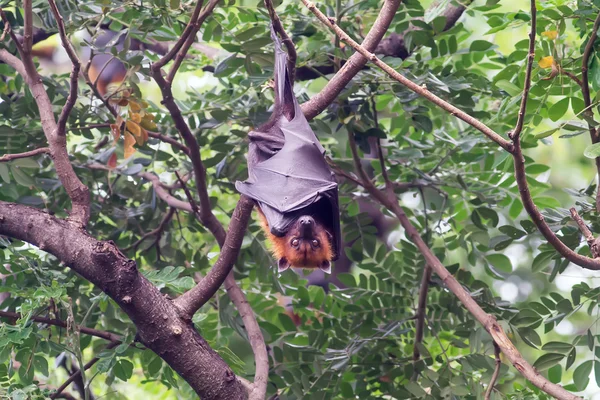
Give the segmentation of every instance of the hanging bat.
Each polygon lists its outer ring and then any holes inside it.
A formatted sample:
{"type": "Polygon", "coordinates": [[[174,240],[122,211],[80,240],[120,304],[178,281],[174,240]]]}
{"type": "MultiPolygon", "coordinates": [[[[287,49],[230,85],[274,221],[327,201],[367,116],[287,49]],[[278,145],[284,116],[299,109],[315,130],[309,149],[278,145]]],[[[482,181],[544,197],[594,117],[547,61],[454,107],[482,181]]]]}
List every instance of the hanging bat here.
{"type": "Polygon", "coordinates": [[[271,36],[275,44],[274,87],[275,103],[270,119],[256,130],[249,133],[248,171],[250,177],[244,182],[236,182],[236,189],[241,193],[255,200],[258,207],[260,221],[273,253],[278,261],[278,270],[283,271],[289,268],[317,268],[331,274],[331,262],[338,258],[341,244],[338,197],[338,188],[334,176],[324,157],[325,152],[301,110],[293,91],[293,86],[287,67],[287,54],[282,50],[280,41],[271,26],[271,36]]]}

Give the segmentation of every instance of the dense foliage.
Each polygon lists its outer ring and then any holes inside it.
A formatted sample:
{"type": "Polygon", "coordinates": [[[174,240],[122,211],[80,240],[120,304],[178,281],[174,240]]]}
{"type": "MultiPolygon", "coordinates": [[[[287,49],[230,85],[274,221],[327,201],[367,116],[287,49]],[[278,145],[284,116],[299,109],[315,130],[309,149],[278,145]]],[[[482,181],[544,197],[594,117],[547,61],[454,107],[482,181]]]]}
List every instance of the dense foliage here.
{"type": "MultiPolygon", "coordinates": [[[[524,211],[515,181],[511,156],[480,133],[394,81],[371,64],[360,72],[324,112],[310,122],[335,165],[351,177],[355,174],[347,135],[354,135],[366,170],[379,186],[384,184],[375,145],[381,139],[387,171],[406,212],[437,256],[485,311],[496,317],[527,360],[551,380],[574,392],[600,387],[600,359],[597,324],[599,291],[578,266],[571,266],[541,236],[524,211]],[[559,285],[563,273],[575,277],[576,284],[559,285]]],[[[335,275],[335,284],[307,285],[307,277],[288,271],[278,276],[256,220],[251,221],[234,270],[263,331],[270,358],[268,395],[280,394],[280,398],[433,398],[482,398],[495,368],[492,338],[434,274],[430,280],[423,342],[417,344],[421,359],[413,361],[417,302],[425,261],[390,215],[343,173],[339,178],[346,257],[355,265],[350,272],[335,275]],[[373,225],[376,218],[387,218],[383,228],[373,225]]],[[[97,1],[58,1],[69,34],[81,55],[84,47],[112,55],[128,68],[127,78],[110,103],[121,105],[119,122],[86,85],[80,84],[78,100],[68,120],[68,150],[77,175],[90,189],[93,204],[88,232],[97,239],[114,241],[150,280],[172,299],[190,288],[211,268],[220,250],[213,236],[188,211],[170,210],[141,172],[157,173],[164,184],[175,184],[171,194],[187,202],[174,173],[190,174],[189,157],[171,145],[141,133],[143,128],[181,141],[149,71],[150,63],[161,57],[148,50],[131,50],[132,41],[172,43],[181,35],[195,2],[189,1],[97,1]],[[125,38],[122,48],[96,45],[94,39],[108,22],[110,29],[125,38]],[[126,120],[128,133],[115,136],[109,125],[126,120]]],[[[65,352],[69,364],[81,366],[94,357],[101,359],[83,375],[95,396],[109,398],[193,398],[193,390],[153,352],[133,343],[137,329],[119,307],[97,288],[53,257],[23,242],[0,236],[0,271],[3,277],[1,310],[21,313],[21,320],[4,319],[0,327],[0,398],[44,399],[68,377],[64,369],[54,368],[56,356],[65,352]],[[106,340],[77,332],[74,324],[122,334],[124,343],[108,350],[106,340]],[[68,321],[66,329],[32,321],[33,315],[68,321]]],[[[522,140],[526,155],[526,170],[533,199],[555,231],[569,247],[589,256],[589,250],[567,208],[574,206],[597,233],[600,223],[595,207],[594,159],[600,152],[598,145],[589,146],[588,125],[596,126],[600,88],[600,54],[592,54],[589,67],[593,116],[586,112],[581,87],[566,72],[580,77],[583,52],[599,9],[597,2],[555,0],[539,3],[534,69],[522,140]]],[[[218,5],[199,31],[200,41],[219,50],[210,54],[193,46],[175,82],[176,101],[200,145],[214,214],[226,227],[239,196],[233,183],[246,177],[247,132],[268,118],[273,97],[269,87],[273,56],[267,13],[262,3],[229,1],[218,5]]],[[[473,2],[456,25],[445,31],[444,3],[432,8],[415,0],[403,1],[388,32],[405,33],[403,43],[411,55],[404,59],[389,56],[383,59],[407,77],[504,135],[515,127],[523,87],[531,19],[528,9],[518,10],[493,0],[473,2]]],[[[43,155],[0,163],[0,200],[34,206],[65,218],[71,202],[55,173],[51,157],[43,155]]],[[[0,63],[0,153],[9,155],[47,146],[34,98],[20,76],[8,65],[0,63]]],[[[223,290],[195,314],[193,322],[200,333],[238,375],[252,379],[255,364],[241,317],[223,290]]],[[[299,70],[313,70],[353,54],[299,2],[285,2],[277,8],[281,21],[297,47],[299,70]]],[[[365,36],[381,8],[377,0],[316,3],[356,40],[365,36]]],[[[505,362],[492,398],[530,399],[549,398],[505,362]]],[[[43,82],[58,116],[69,93],[69,66],[56,59],[42,63],[43,82]]],[[[34,1],[34,27],[56,32],[56,23],[46,1],[34,1]]],[[[296,82],[296,95],[305,102],[323,87],[328,76],[296,82]]],[[[24,22],[19,3],[0,1],[16,32],[24,22]]],[[[16,54],[14,44],[6,38],[0,45],[16,54]]]]}

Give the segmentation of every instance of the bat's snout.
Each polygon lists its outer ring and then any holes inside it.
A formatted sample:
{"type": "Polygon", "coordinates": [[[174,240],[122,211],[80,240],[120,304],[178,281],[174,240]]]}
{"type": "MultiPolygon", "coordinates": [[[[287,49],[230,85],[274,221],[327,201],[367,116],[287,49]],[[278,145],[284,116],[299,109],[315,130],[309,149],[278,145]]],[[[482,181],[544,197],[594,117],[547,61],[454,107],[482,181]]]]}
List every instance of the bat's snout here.
{"type": "Polygon", "coordinates": [[[311,238],[313,235],[313,229],[315,225],[315,221],[312,217],[308,216],[302,216],[298,219],[298,223],[301,236],[307,238],[311,238]]]}

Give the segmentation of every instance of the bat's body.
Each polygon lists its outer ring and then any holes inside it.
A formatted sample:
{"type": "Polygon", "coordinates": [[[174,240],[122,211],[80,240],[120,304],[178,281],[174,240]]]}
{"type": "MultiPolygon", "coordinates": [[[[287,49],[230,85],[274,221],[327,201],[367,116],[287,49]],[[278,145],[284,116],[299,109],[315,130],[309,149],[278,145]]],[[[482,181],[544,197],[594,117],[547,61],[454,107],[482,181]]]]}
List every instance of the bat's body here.
{"type": "Polygon", "coordinates": [[[259,207],[262,224],[278,262],[279,271],[290,267],[301,268],[319,268],[330,273],[331,261],[337,259],[340,246],[340,234],[337,186],[334,175],[325,161],[323,149],[303,114],[293,92],[292,82],[287,71],[287,55],[281,48],[279,41],[272,30],[272,37],[275,42],[275,103],[273,112],[268,122],[249,134],[250,143],[248,155],[248,165],[249,177],[247,181],[235,183],[238,191],[254,199],[259,207]]]}

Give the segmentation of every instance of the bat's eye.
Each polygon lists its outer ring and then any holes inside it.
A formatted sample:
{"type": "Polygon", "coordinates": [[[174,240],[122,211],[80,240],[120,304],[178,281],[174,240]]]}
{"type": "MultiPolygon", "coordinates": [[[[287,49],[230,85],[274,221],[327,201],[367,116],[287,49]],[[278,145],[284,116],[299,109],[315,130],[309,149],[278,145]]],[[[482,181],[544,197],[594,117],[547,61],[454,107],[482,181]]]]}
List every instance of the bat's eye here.
{"type": "Polygon", "coordinates": [[[319,241],[317,240],[312,240],[312,243],[313,247],[317,248],[318,246],[319,248],[319,241]]]}
{"type": "Polygon", "coordinates": [[[293,239],[291,243],[293,247],[294,246],[298,246],[299,244],[299,240],[297,239],[293,239]]]}

